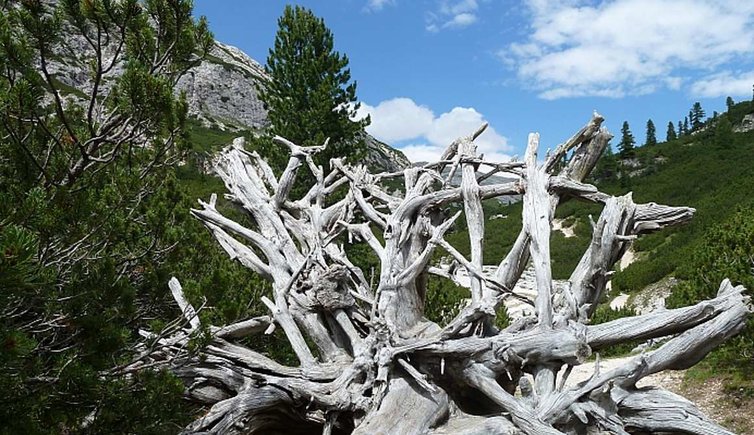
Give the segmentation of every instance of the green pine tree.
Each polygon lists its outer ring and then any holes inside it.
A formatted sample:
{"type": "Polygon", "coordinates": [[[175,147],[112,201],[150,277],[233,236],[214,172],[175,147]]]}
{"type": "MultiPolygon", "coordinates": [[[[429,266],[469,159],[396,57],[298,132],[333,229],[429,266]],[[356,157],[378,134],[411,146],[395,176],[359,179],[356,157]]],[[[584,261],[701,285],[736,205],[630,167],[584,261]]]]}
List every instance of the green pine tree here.
{"type": "Polygon", "coordinates": [[[733,99],[731,98],[733,97],[728,96],[726,99],[726,105],[728,113],[734,105],[735,104],[733,99]]]}
{"type": "MultiPolygon", "coordinates": [[[[754,221],[751,217],[754,212],[754,208],[749,203],[742,205],[722,221],[713,220],[705,230],[702,239],[687,253],[677,272],[683,276],[682,282],[667,299],[667,308],[677,308],[716,296],[716,290],[710,283],[729,279],[748,288],[754,287],[754,277],[751,260],[754,256],[754,221]]],[[[728,388],[735,385],[742,394],[752,394],[752,379],[754,372],[754,361],[751,357],[754,352],[754,323],[750,320],[739,334],[708,355],[702,364],[706,364],[713,372],[725,369],[734,374],[728,388]]]]}
{"type": "Polygon", "coordinates": [[[689,120],[691,124],[692,131],[695,131],[702,127],[704,123],[705,112],[701,106],[700,102],[695,102],[692,107],[690,114],[689,120]]]}
{"type": "Polygon", "coordinates": [[[635,140],[633,135],[630,130],[628,122],[624,120],[621,130],[621,140],[618,145],[619,154],[621,158],[632,158],[635,154],[634,147],[635,149],[635,140]]]}
{"type": "Polygon", "coordinates": [[[649,119],[646,126],[646,138],[645,145],[652,146],[657,144],[656,133],[656,129],[653,120],[649,119]]]}
{"type": "Polygon", "coordinates": [[[326,164],[333,157],[348,157],[353,161],[364,155],[366,145],[358,139],[369,119],[354,122],[353,118],[359,105],[356,101],[356,83],[352,82],[347,57],[334,50],[334,37],[321,18],[316,17],[309,9],[298,6],[287,6],[278,21],[278,29],[273,47],[269,52],[265,69],[271,79],[260,88],[260,98],[268,109],[272,134],[283,136],[297,144],[306,146],[321,145],[329,136],[330,140],[327,150],[318,154],[314,159],[320,164],[326,164]]]}
{"type": "Polygon", "coordinates": [[[677,139],[677,136],[676,131],[674,125],[671,120],[671,122],[668,122],[667,132],[666,137],[666,142],[668,142],[677,139]]]}
{"type": "Polygon", "coordinates": [[[186,156],[186,99],[173,93],[174,85],[186,69],[200,61],[213,41],[204,19],[194,20],[190,0],[66,0],[52,1],[1,2],[0,9],[0,153],[0,305],[0,343],[0,383],[3,393],[0,417],[2,433],[173,433],[189,416],[185,403],[179,400],[185,387],[175,377],[159,371],[127,375],[111,369],[132,361],[139,328],[147,328],[147,321],[170,320],[177,316],[164,287],[180,262],[190,271],[208,261],[208,251],[184,243],[189,234],[198,235],[202,228],[185,213],[190,204],[176,181],[177,163],[186,156]],[[92,86],[75,90],[54,72],[53,62],[79,63],[92,86]],[[65,44],[73,36],[85,46],[72,55],[65,44]],[[91,415],[86,430],[81,424],[91,415]]]}

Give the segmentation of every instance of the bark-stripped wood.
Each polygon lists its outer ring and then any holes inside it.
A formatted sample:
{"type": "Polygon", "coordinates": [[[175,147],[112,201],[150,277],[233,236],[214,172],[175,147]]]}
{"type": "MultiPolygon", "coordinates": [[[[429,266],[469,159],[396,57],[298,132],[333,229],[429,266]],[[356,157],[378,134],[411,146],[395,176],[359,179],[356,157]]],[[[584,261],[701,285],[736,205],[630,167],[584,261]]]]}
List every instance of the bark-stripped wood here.
{"type": "Polygon", "coordinates": [[[169,287],[184,316],[186,327],[168,338],[143,331],[151,346],[129,370],[167,365],[187,383],[187,397],[210,406],[207,414],[186,428],[185,433],[304,433],[413,434],[484,433],[533,434],[584,433],[594,427],[621,434],[636,431],[671,431],[700,434],[729,432],[713,423],[686,400],[660,389],[636,389],[636,381],[654,372],[691,366],[743,327],[751,310],[748,296],[725,280],[716,298],[693,306],[589,325],[589,319],[600,300],[614,265],[637,235],[688,221],[694,209],[635,203],[630,194],[615,198],[584,182],[612,135],[602,127],[603,118],[596,113],[583,128],[538,164],[538,135],[530,135],[525,162],[489,162],[477,155],[474,141],[487,125],[449,145],[440,161],[394,174],[371,174],[362,166],[333,160],[328,175],[311,157],[328,145],[305,148],[279,137],[275,140],[292,152],[287,167],[278,178],[266,162],[237,143],[220,153],[214,166],[230,192],[225,196],[248,212],[254,227],[246,227],[224,216],[215,208],[216,196],[193,211],[232,258],[272,282],[272,295],[262,298],[270,314],[223,326],[203,325],[175,279],[169,287]],[[605,204],[594,226],[592,242],[565,286],[552,286],[549,252],[551,221],[558,203],[568,197],[605,204]],[[482,274],[485,227],[482,200],[504,195],[524,195],[524,225],[511,251],[498,266],[494,279],[482,274]],[[436,250],[443,249],[470,278],[469,304],[447,325],[437,325],[424,317],[428,277],[455,280],[454,271],[432,261],[436,250]],[[587,381],[569,387],[565,381],[572,367],[583,363],[593,351],[625,341],[671,336],[663,345],[610,372],[596,373],[587,381]],[[532,259],[538,292],[532,318],[523,318],[500,332],[491,325],[498,309],[532,259]],[[234,341],[278,328],[283,330],[300,362],[300,367],[285,366],[234,341]],[[382,263],[375,283],[347,259],[342,244],[359,240],[371,248],[382,263]],[[443,238],[462,213],[446,216],[446,205],[460,204],[469,233],[470,259],[443,238]],[[302,198],[290,198],[298,169],[306,164],[318,180],[302,198]],[[481,186],[490,175],[477,173],[482,167],[516,176],[516,181],[481,186]],[[209,343],[196,355],[186,350],[192,335],[210,332],[209,343]],[[403,177],[404,193],[388,193],[381,182],[403,177]],[[461,186],[452,186],[453,174],[460,170],[461,186]],[[531,386],[524,373],[535,376],[531,386]]]}

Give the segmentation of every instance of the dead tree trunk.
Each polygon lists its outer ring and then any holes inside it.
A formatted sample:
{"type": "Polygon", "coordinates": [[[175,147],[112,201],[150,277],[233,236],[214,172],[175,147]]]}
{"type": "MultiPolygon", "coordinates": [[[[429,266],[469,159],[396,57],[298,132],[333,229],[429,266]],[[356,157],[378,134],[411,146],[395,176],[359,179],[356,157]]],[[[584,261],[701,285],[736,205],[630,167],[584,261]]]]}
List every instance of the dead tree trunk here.
{"type": "Polygon", "coordinates": [[[271,431],[373,434],[525,433],[530,434],[584,433],[588,427],[616,432],[665,431],[701,434],[730,433],[704,416],[691,402],[663,390],[635,387],[640,378],[662,370],[688,368],[743,327],[750,310],[748,297],[726,280],[715,298],[694,306],[588,325],[614,265],[637,235],[690,220],[692,208],[634,203],[630,194],[614,198],[583,182],[611,138],[596,113],[588,124],[541,162],[537,159],[538,135],[531,134],[524,162],[490,163],[476,154],[474,140],[486,127],[451,144],[440,161],[394,174],[371,174],[364,168],[333,160],[328,175],[313,162],[312,155],[327,146],[304,148],[278,137],[275,141],[290,148],[290,161],[279,178],[261,157],[236,144],[224,150],[214,164],[229,192],[226,196],[247,211],[255,228],[240,225],[216,211],[214,197],[193,211],[231,257],[272,282],[272,298],[262,298],[271,314],[222,327],[207,326],[213,337],[199,357],[184,352],[186,342],[202,325],[174,278],[169,285],[190,326],[170,337],[157,338],[158,347],[133,367],[167,364],[186,382],[189,398],[212,406],[207,414],[186,428],[185,433],[267,433],[271,431]],[[590,245],[565,286],[552,286],[549,243],[552,217],[559,202],[570,197],[604,204],[590,245]],[[524,225],[514,246],[491,279],[482,275],[484,232],[483,198],[523,194],[524,225]],[[453,272],[431,263],[436,248],[444,249],[470,277],[470,302],[449,325],[440,326],[423,317],[427,279],[455,279],[453,272]],[[658,348],[637,357],[630,363],[571,387],[565,381],[572,368],[600,349],[623,341],[674,335],[658,348]],[[534,265],[538,292],[531,315],[500,331],[493,326],[496,310],[508,296],[529,261],[534,265]],[[300,362],[300,367],[286,367],[233,341],[281,327],[300,362]],[[367,243],[382,261],[378,284],[374,288],[343,252],[343,236],[367,243]],[[466,258],[443,238],[460,213],[445,217],[446,205],[461,202],[469,230],[471,258],[466,258]],[[318,181],[302,199],[288,197],[300,166],[309,166],[318,181]],[[479,167],[516,176],[516,182],[480,186],[479,167]],[[402,195],[387,193],[381,181],[402,178],[405,188],[402,195]],[[451,186],[450,180],[459,169],[463,177],[460,187],[451,186]],[[555,173],[556,163],[572,152],[565,168],[555,173]],[[348,190],[339,200],[328,200],[337,189],[348,190]],[[533,375],[532,386],[523,374],[533,375]]]}

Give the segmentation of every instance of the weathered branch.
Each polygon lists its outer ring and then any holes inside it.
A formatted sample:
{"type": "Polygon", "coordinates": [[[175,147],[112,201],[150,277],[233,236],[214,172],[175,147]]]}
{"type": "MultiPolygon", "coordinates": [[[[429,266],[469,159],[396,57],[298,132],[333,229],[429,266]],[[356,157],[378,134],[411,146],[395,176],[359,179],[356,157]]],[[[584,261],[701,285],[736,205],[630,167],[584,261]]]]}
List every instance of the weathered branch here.
{"type": "Polygon", "coordinates": [[[202,327],[195,311],[174,280],[169,286],[185,318],[174,326],[172,335],[143,333],[150,340],[128,371],[166,365],[187,383],[187,396],[212,408],[185,430],[189,433],[261,433],[296,429],[329,433],[522,433],[533,434],[584,433],[596,427],[620,434],[634,430],[727,433],[683,399],[660,390],[635,388],[638,380],[654,372],[688,367],[743,328],[751,308],[742,288],[723,282],[716,298],[691,306],[588,326],[589,317],[598,304],[614,265],[635,236],[689,220],[694,209],[634,203],[630,194],[614,198],[583,182],[612,137],[601,125],[604,119],[597,114],[540,165],[537,161],[538,135],[531,134],[524,163],[489,162],[478,156],[473,142],[487,126],[450,144],[439,161],[393,174],[370,174],[364,166],[350,166],[335,158],[330,174],[314,164],[311,155],[324,147],[303,147],[277,137],[292,152],[287,167],[278,178],[260,156],[243,150],[240,141],[219,154],[214,166],[230,192],[226,197],[250,215],[247,226],[233,221],[216,208],[216,196],[193,211],[231,257],[271,282],[271,295],[260,298],[270,313],[229,325],[202,327]],[[566,285],[553,286],[549,245],[552,217],[561,198],[575,198],[605,204],[587,250],[566,285]],[[523,194],[523,227],[513,247],[491,276],[485,275],[483,199],[523,194]],[[671,336],[663,345],[612,371],[594,374],[589,380],[569,387],[566,380],[573,367],[583,363],[593,350],[632,340],[671,336]],[[459,270],[468,274],[469,301],[447,325],[437,325],[425,317],[429,275],[459,282],[459,270]],[[535,269],[537,294],[534,312],[499,332],[492,322],[504,298],[518,296],[511,291],[531,258],[535,269]],[[283,329],[301,366],[288,367],[233,341],[277,327],[283,329]],[[379,281],[371,283],[346,255],[345,243],[364,241],[379,259],[379,281]],[[462,205],[469,234],[470,258],[444,238],[462,211],[450,216],[448,205],[462,205]],[[290,198],[298,169],[306,163],[317,181],[302,198],[290,198]],[[516,181],[482,186],[476,169],[482,166],[515,174],[516,181]],[[197,355],[187,351],[189,339],[209,330],[208,343],[197,355]],[[389,193],[381,182],[403,177],[404,192],[389,193]],[[438,246],[454,259],[452,265],[433,264],[438,246]],[[460,168],[462,185],[454,188],[449,181],[460,168]],[[553,173],[570,153],[562,171],[553,173]],[[523,373],[534,375],[532,386],[523,373]]]}
{"type": "Polygon", "coordinates": [[[695,305],[671,310],[656,311],[643,315],[623,318],[601,324],[587,326],[588,343],[594,349],[634,340],[643,340],[673,335],[698,325],[738,306],[745,306],[749,299],[741,293],[745,290],[741,286],[733,287],[727,279],[721,285],[717,298],[699,303],[695,305]]]}

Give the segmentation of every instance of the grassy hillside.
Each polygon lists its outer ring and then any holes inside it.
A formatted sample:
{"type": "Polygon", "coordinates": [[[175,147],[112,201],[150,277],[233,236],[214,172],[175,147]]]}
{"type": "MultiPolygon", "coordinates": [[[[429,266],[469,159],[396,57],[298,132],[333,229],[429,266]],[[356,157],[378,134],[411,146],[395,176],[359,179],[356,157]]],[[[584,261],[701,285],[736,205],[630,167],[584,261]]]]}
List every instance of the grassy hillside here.
{"type": "MultiPolygon", "coordinates": [[[[651,147],[642,147],[637,150],[637,158],[644,173],[631,179],[628,183],[617,181],[600,183],[602,188],[616,194],[632,191],[636,202],[655,202],[671,205],[684,205],[694,207],[697,211],[691,223],[680,228],[669,228],[660,232],[643,236],[634,244],[634,250],[643,253],[640,260],[616,274],[613,283],[617,290],[629,292],[639,290],[670,273],[682,272],[688,260],[704,243],[705,232],[715,225],[727,221],[742,207],[754,205],[752,194],[754,182],[754,131],[732,135],[732,143],[718,144],[715,124],[711,123],[706,129],[695,134],[651,147]]],[[[750,108],[750,103],[746,102],[737,106],[750,108]]],[[[727,119],[729,115],[722,115],[717,123],[727,119]]]]}
{"type": "MultiPolygon", "coordinates": [[[[613,283],[619,291],[637,291],[669,274],[679,272],[686,264],[684,260],[703,244],[705,232],[714,225],[730,219],[739,209],[754,205],[754,131],[732,134],[733,141],[723,147],[716,142],[715,121],[709,121],[708,126],[699,132],[653,146],[637,148],[635,157],[630,161],[618,162],[619,170],[632,176],[589,180],[602,190],[615,195],[622,195],[632,191],[635,202],[656,202],[661,204],[694,207],[697,211],[691,223],[685,226],[669,228],[656,233],[642,236],[634,243],[634,249],[640,253],[640,259],[624,270],[616,273],[613,283]]],[[[567,278],[586,247],[591,234],[587,216],[592,215],[596,219],[600,212],[601,206],[571,200],[560,205],[555,216],[565,221],[565,226],[573,226],[576,238],[565,238],[561,232],[552,232],[553,276],[559,279],[567,278]]],[[[521,203],[505,206],[488,200],[485,204],[487,216],[485,247],[485,262],[491,264],[500,260],[511,247],[521,227],[521,203]],[[488,219],[493,215],[502,215],[506,218],[488,219]]],[[[459,219],[458,231],[447,237],[465,253],[469,252],[464,223],[459,219]]],[[[733,121],[734,126],[747,113],[754,111],[750,103],[746,102],[733,107],[739,115],[733,121]]],[[[726,119],[729,115],[720,115],[719,120],[726,119]]]]}

